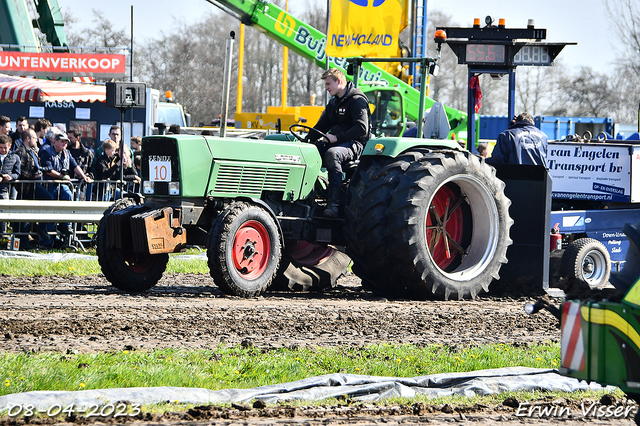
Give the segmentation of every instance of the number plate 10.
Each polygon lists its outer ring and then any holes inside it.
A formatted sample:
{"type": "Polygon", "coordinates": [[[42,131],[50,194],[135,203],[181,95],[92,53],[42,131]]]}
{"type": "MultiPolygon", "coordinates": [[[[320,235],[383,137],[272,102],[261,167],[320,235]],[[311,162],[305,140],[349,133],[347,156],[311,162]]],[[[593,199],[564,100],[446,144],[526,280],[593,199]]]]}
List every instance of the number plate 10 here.
{"type": "Polygon", "coordinates": [[[156,182],[158,181],[163,182],[171,182],[171,161],[153,161],[149,160],[149,180],[156,182]]]}

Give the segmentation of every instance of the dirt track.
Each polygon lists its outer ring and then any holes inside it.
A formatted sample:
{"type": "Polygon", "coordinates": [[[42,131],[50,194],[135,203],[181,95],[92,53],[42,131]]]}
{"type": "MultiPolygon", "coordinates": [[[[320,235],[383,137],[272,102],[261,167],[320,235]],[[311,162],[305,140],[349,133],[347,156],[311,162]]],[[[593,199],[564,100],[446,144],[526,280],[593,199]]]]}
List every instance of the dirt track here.
{"type": "MultiPolygon", "coordinates": [[[[337,288],[327,293],[270,293],[255,299],[242,299],[227,296],[218,290],[208,275],[166,275],[159,285],[146,294],[134,296],[114,290],[103,277],[16,277],[0,276],[0,341],[5,351],[65,351],[90,352],[129,349],[146,349],[170,347],[212,348],[221,344],[236,345],[248,342],[260,348],[349,345],[357,347],[376,342],[459,345],[490,343],[524,344],[559,340],[560,334],[556,320],[547,313],[529,316],[522,311],[526,299],[480,297],[477,301],[421,302],[411,301],[390,301],[380,298],[361,288],[357,277],[350,275],[340,280],[337,288]]],[[[419,409],[408,407],[363,415],[334,408],[321,415],[309,415],[300,410],[291,418],[290,410],[264,418],[265,414],[228,410],[225,414],[201,417],[208,424],[351,424],[403,423],[407,424],[470,421],[519,421],[512,408],[499,406],[468,409],[465,413],[440,407],[419,409]]],[[[199,418],[186,414],[172,418],[149,418],[149,422],[178,423],[199,418]]],[[[629,420],[615,420],[614,424],[631,424],[629,420]]],[[[550,420],[526,419],[527,423],[550,420]]],[[[574,420],[582,424],[584,419],[580,417],[574,420]]],[[[565,419],[562,424],[573,424],[565,419]]]]}
{"type": "Polygon", "coordinates": [[[5,336],[3,346],[5,350],[65,351],[70,349],[81,352],[120,350],[126,347],[145,349],[163,347],[212,348],[222,342],[234,346],[246,339],[259,348],[349,345],[356,346],[385,341],[398,343],[464,345],[471,344],[558,341],[560,334],[554,319],[546,313],[528,317],[523,310],[525,300],[480,298],[476,301],[424,302],[406,301],[388,301],[363,290],[354,275],[341,279],[337,288],[329,293],[270,293],[256,299],[242,299],[223,295],[207,275],[177,275],[164,277],[159,285],[146,294],[134,296],[116,291],[101,277],[0,277],[0,336],[5,336]]]}

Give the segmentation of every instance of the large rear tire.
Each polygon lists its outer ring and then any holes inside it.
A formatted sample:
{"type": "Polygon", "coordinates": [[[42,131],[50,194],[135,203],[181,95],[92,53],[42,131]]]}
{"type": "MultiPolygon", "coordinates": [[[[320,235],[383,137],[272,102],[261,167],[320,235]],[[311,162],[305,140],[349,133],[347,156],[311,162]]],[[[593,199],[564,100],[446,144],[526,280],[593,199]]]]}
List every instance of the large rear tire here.
{"type": "Polygon", "coordinates": [[[361,279],[363,287],[383,296],[397,298],[409,296],[404,285],[395,275],[393,260],[388,254],[389,248],[388,221],[388,208],[395,190],[401,178],[412,163],[424,155],[421,151],[405,153],[396,158],[383,157],[379,158],[363,157],[350,183],[345,211],[346,218],[345,235],[348,243],[346,252],[353,261],[352,270],[361,279]]]}
{"type": "Polygon", "coordinates": [[[482,291],[487,291],[492,280],[498,279],[501,266],[507,262],[506,251],[511,242],[509,230],[513,222],[508,213],[510,201],[504,194],[504,183],[497,178],[494,169],[477,156],[468,152],[452,151],[425,151],[423,157],[412,163],[397,186],[388,211],[390,248],[389,253],[396,272],[415,298],[433,298],[447,300],[452,297],[459,299],[474,298],[482,291]]]}
{"type": "Polygon", "coordinates": [[[228,294],[243,297],[256,297],[263,293],[272,282],[279,264],[281,256],[281,245],[278,227],[273,218],[263,208],[244,202],[234,202],[225,209],[218,217],[211,233],[207,254],[210,273],[216,284],[223,291],[228,294]]]}
{"type": "Polygon", "coordinates": [[[107,237],[108,233],[107,216],[112,213],[136,205],[135,200],[126,198],[117,201],[109,208],[105,212],[100,222],[97,233],[96,252],[101,269],[107,280],[115,287],[123,291],[137,293],[146,291],[155,286],[162,276],[166,268],[169,258],[169,254],[141,254],[126,250],[118,250],[108,247],[107,237]]]}

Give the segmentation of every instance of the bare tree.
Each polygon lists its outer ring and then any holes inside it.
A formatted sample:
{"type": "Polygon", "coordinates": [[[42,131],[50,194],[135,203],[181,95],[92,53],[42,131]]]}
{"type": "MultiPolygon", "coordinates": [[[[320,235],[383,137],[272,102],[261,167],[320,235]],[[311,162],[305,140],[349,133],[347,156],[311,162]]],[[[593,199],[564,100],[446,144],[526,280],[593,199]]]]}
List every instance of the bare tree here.
{"type": "MultiPolygon", "coordinates": [[[[192,115],[192,123],[209,124],[221,114],[221,101],[225,48],[231,30],[237,30],[238,23],[227,19],[220,19],[220,14],[211,13],[204,16],[202,21],[192,25],[176,24],[170,33],[161,32],[159,38],[147,42],[144,47],[140,48],[136,57],[136,67],[142,79],[149,86],[163,91],[172,90],[177,101],[183,104],[192,115]]],[[[235,85],[231,84],[231,97],[235,99],[235,85]]],[[[235,58],[237,70],[237,54],[235,58]]]]}
{"type": "MultiPolygon", "coordinates": [[[[441,53],[441,58],[439,62],[439,71],[437,76],[432,76],[430,80],[430,97],[450,107],[466,111],[467,99],[467,69],[457,63],[457,58],[451,49],[443,45],[441,53]]],[[[426,34],[434,34],[437,26],[454,26],[457,24],[452,21],[452,17],[436,10],[430,14],[429,27],[426,34]]],[[[436,48],[436,42],[431,38],[427,38],[427,48],[428,56],[435,56],[436,48]]]]}
{"type": "MultiPolygon", "coordinates": [[[[323,69],[319,67],[313,62],[293,52],[289,52],[289,103],[292,105],[310,105],[312,96],[315,95],[315,105],[322,105],[324,100],[323,96],[324,88],[324,84],[319,79],[323,69]]],[[[308,2],[306,11],[300,16],[300,20],[326,34],[326,7],[309,3],[308,2]]],[[[316,123],[306,123],[312,125],[316,123]]]]}
{"type": "Polygon", "coordinates": [[[570,102],[568,114],[575,116],[600,117],[611,116],[618,106],[618,102],[615,93],[611,79],[608,75],[596,72],[591,67],[581,67],[579,73],[574,77],[569,77],[564,80],[562,89],[567,95],[570,102]]]}
{"type": "Polygon", "coordinates": [[[126,33],[124,29],[116,29],[110,21],[102,16],[103,14],[100,10],[92,9],[94,17],[91,26],[87,28],[77,29],[77,20],[72,16],[70,12],[66,11],[64,17],[66,34],[70,46],[81,47],[129,47],[130,43],[130,38],[126,33]]]}
{"type": "Polygon", "coordinates": [[[607,13],[613,25],[610,26],[617,35],[619,40],[621,40],[626,54],[621,63],[626,66],[633,68],[636,72],[640,72],[640,3],[636,0],[605,0],[607,8],[607,13]]]}

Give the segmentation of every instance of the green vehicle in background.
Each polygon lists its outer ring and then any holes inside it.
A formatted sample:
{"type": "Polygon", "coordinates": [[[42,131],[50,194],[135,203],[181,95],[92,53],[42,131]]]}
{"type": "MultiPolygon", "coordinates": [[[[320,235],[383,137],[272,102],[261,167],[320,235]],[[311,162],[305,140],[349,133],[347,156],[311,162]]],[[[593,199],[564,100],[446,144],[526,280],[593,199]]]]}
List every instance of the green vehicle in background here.
{"type": "MultiPolygon", "coordinates": [[[[191,245],[206,246],[210,271],[216,285],[229,294],[252,298],[271,288],[318,290],[332,287],[351,261],[364,286],[390,297],[431,298],[472,298],[489,287],[505,261],[512,221],[507,210],[511,202],[504,196],[504,183],[496,178],[495,170],[478,156],[461,149],[455,141],[445,139],[450,129],[444,120],[440,139],[386,137],[369,140],[359,161],[349,165],[346,171],[340,215],[336,220],[321,217],[326,201],[326,173],[322,170],[320,154],[312,142],[319,132],[275,134],[263,140],[190,135],[160,135],[143,138],[142,194],[118,201],[105,213],[97,234],[97,253],[104,276],[116,287],[127,292],[144,292],[156,284],[165,270],[169,253],[179,252],[191,245]]],[[[445,117],[437,105],[432,108],[433,117],[445,117]]]]}
{"type": "MultiPolygon", "coordinates": [[[[527,312],[532,314],[547,308],[561,323],[561,363],[558,371],[563,375],[604,385],[618,386],[629,397],[640,404],[640,222],[634,225],[627,223],[622,230],[629,239],[630,245],[626,256],[624,269],[620,273],[612,272],[610,282],[614,287],[596,289],[590,288],[586,281],[576,280],[567,291],[566,297],[559,307],[552,306],[546,299],[540,299],[536,303],[525,306],[527,312]]],[[[640,425],[640,410],[636,410],[635,423],[640,425]]]]}

